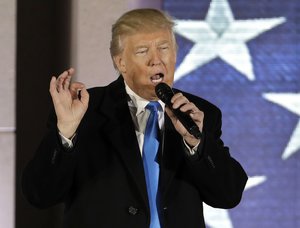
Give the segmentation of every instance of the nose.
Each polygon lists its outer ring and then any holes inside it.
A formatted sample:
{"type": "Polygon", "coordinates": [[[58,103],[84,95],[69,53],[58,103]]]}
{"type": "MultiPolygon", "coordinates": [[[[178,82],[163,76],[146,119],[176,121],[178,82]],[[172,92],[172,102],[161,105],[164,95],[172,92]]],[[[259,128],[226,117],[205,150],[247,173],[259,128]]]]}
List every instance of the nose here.
{"type": "Polygon", "coordinates": [[[149,65],[151,66],[160,65],[162,62],[161,57],[159,52],[160,51],[156,49],[152,51],[151,54],[149,61],[149,65]]]}

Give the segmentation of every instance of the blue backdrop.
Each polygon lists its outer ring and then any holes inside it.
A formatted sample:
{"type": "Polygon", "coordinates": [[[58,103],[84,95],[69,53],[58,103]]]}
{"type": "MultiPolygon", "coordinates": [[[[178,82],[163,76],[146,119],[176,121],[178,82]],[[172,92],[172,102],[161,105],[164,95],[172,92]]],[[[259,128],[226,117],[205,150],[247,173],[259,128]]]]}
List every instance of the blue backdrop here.
{"type": "Polygon", "coordinates": [[[262,0],[258,1],[244,0],[163,0],[164,10],[174,17],[177,23],[177,40],[179,47],[175,87],[200,96],[216,104],[223,111],[223,140],[231,149],[231,154],[241,162],[249,176],[249,181],[241,203],[236,209],[228,210],[213,209],[205,205],[205,214],[207,226],[213,228],[254,228],[258,227],[271,228],[289,228],[300,227],[300,86],[300,0],[262,0]]]}

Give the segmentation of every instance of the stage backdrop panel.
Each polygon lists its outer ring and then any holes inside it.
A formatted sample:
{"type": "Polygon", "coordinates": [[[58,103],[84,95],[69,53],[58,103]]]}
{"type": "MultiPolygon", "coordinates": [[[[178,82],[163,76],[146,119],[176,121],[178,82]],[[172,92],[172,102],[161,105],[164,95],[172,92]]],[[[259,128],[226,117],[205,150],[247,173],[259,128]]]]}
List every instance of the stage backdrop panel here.
{"type": "Polygon", "coordinates": [[[300,176],[299,172],[300,164],[300,50],[299,16],[300,2],[296,0],[285,1],[275,0],[248,1],[242,0],[164,0],[163,5],[165,10],[175,17],[177,24],[177,38],[179,46],[177,69],[175,75],[176,81],[174,86],[209,100],[221,108],[223,112],[223,140],[231,149],[231,154],[239,160],[245,168],[249,176],[248,184],[241,203],[238,207],[232,210],[218,210],[205,206],[205,214],[207,226],[211,228],[239,228],[268,227],[276,228],[289,227],[300,227],[300,176]]]}
{"type": "Polygon", "coordinates": [[[15,77],[15,26],[16,6],[16,2],[11,0],[1,0],[0,5],[0,49],[1,56],[0,67],[0,113],[0,187],[0,227],[10,228],[14,228],[14,195],[15,191],[14,184],[15,148],[14,144],[15,142],[15,77]]]}

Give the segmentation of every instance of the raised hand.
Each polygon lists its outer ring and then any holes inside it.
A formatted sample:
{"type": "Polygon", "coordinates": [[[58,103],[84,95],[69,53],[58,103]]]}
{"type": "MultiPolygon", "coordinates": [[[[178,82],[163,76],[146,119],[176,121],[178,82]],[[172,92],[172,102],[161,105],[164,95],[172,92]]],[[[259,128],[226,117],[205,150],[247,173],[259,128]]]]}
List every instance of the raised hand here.
{"type": "Polygon", "coordinates": [[[50,87],[49,89],[52,99],[57,117],[57,126],[61,134],[67,138],[71,138],[74,134],[82,119],[88,107],[89,95],[86,89],[84,84],[77,82],[71,83],[71,79],[75,69],[71,68],[65,71],[57,77],[53,76],[50,82],[50,87]],[[78,95],[80,91],[80,96],[78,95]]]}
{"type": "MultiPolygon", "coordinates": [[[[181,112],[189,113],[190,116],[194,121],[199,128],[200,131],[202,132],[203,127],[204,113],[197,108],[194,103],[190,102],[189,101],[182,93],[177,93],[172,97],[171,101],[173,110],[179,108],[181,112]]],[[[194,146],[198,144],[200,140],[196,138],[187,131],[185,127],[184,127],[173,113],[167,106],[166,108],[166,112],[170,118],[176,130],[181,134],[184,139],[190,146],[194,146]]]]}

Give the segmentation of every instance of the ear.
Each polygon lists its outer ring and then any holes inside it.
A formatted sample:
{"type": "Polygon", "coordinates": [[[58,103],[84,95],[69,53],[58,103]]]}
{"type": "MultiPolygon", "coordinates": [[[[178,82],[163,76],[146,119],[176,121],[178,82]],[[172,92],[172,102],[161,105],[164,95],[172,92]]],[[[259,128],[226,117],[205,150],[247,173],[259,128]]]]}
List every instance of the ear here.
{"type": "Polygon", "coordinates": [[[126,73],[126,66],[124,61],[122,57],[122,54],[120,54],[118,55],[113,57],[114,62],[116,66],[117,67],[119,72],[123,74],[126,73]]]}

